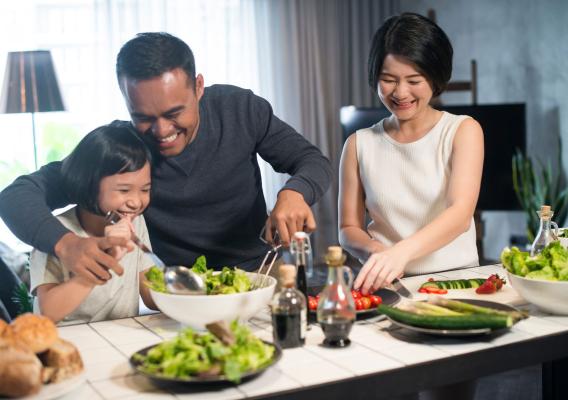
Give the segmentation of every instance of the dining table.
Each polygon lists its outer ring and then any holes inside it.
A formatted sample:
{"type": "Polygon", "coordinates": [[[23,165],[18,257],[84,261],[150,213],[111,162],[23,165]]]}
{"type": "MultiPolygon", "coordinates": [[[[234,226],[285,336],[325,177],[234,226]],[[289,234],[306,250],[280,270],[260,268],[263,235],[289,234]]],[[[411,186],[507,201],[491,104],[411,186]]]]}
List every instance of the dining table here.
{"type": "MultiPolygon", "coordinates": [[[[507,282],[502,289],[493,295],[476,295],[474,291],[455,291],[445,296],[461,298],[480,296],[484,299],[511,305],[528,312],[529,317],[502,331],[484,335],[464,337],[428,335],[397,326],[379,314],[356,322],[350,333],[351,344],[343,349],[323,347],[324,334],[316,323],[309,324],[304,347],[283,350],[281,359],[255,378],[238,384],[227,383],[171,385],[150,379],[135,371],[128,362],[131,355],[141,349],[175,337],[183,326],[160,312],[136,317],[60,327],[60,336],[74,343],[80,351],[85,367],[83,382],[63,397],[83,400],[94,399],[265,399],[388,399],[459,382],[468,381],[503,372],[542,364],[542,399],[568,399],[568,376],[566,367],[568,356],[568,316],[552,315],[541,311],[521,298],[507,282]]],[[[401,282],[419,299],[417,288],[429,278],[440,280],[487,277],[495,272],[503,276],[505,272],[500,263],[406,278],[401,282]]],[[[255,334],[262,339],[272,342],[272,325],[268,307],[246,323],[255,334]]]]}

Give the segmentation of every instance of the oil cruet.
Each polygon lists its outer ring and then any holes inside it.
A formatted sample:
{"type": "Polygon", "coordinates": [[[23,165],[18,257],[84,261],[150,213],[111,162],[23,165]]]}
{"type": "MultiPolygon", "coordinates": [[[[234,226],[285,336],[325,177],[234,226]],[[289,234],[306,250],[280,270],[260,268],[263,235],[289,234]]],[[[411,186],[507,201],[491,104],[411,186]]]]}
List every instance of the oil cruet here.
{"type": "Polygon", "coordinates": [[[326,285],[319,299],[317,313],[317,320],[321,327],[325,336],[323,343],[324,346],[335,347],[344,347],[349,345],[350,341],[348,337],[356,316],[354,301],[350,291],[353,280],[353,275],[349,267],[345,266],[344,263],[346,258],[340,246],[330,246],[325,258],[328,266],[328,273],[326,285]],[[345,274],[349,281],[345,282],[345,274]]]}
{"type": "Polygon", "coordinates": [[[531,246],[530,255],[534,256],[538,254],[550,243],[558,240],[559,232],[557,224],[551,220],[554,213],[549,205],[543,205],[540,211],[536,211],[540,218],[540,224],[539,229],[531,246]]]}

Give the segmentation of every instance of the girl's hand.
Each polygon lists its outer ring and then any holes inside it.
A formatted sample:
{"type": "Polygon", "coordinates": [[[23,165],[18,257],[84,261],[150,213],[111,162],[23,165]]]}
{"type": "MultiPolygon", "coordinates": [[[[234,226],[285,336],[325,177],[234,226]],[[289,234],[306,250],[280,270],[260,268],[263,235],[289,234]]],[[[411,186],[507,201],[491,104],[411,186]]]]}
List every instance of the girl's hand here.
{"type": "Polygon", "coordinates": [[[359,290],[364,294],[371,293],[386,285],[390,284],[395,278],[400,277],[404,274],[404,269],[409,260],[408,252],[401,246],[396,245],[383,251],[374,253],[371,255],[363,266],[354,283],[354,289],[359,290]]]}
{"type": "Polygon", "coordinates": [[[113,225],[109,225],[105,227],[105,237],[118,237],[127,239],[129,241],[127,247],[114,246],[109,249],[108,253],[116,259],[121,260],[126,253],[130,252],[134,248],[134,244],[131,240],[133,230],[133,226],[130,220],[126,218],[120,219],[120,221],[113,225]]]}

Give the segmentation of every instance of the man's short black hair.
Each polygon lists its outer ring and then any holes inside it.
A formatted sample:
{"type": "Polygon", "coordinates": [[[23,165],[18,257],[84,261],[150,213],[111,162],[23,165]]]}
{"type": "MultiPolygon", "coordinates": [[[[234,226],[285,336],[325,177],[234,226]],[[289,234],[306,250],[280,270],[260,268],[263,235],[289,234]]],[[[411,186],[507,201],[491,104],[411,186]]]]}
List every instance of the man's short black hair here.
{"type": "Polygon", "coordinates": [[[410,13],[404,13],[399,16],[390,17],[376,32],[372,40],[368,63],[368,80],[372,90],[376,91],[384,60],[388,54],[404,57],[414,64],[430,83],[433,91],[433,97],[439,96],[444,90],[451,76],[452,68],[453,49],[449,39],[442,29],[429,19],[418,14],[410,13]]]}
{"type": "Polygon", "coordinates": [[[63,187],[71,202],[86,210],[95,214],[102,215],[98,202],[100,183],[102,178],[117,174],[137,171],[144,167],[148,161],[151,165],[152,158],[151,153],[129,122],[125,121],[113,121],[112,123],[96,128],[85,136],[67,158],[63,161],[61,170],[63,187]]]}
{"type": "Polygon", "coordinates": [[[195,62],[193,54],[189,46],[182,40],[170,34],[163,32],[147,32],[137,34],[134,38],[125,43],[122,47],[117,56],[116,69],[117,78],[126,77],[138,80],[145,80],[157,77],[167,72],[177,68],[182,68],[189,78],[188,83],[195,84],[195,62]]]}

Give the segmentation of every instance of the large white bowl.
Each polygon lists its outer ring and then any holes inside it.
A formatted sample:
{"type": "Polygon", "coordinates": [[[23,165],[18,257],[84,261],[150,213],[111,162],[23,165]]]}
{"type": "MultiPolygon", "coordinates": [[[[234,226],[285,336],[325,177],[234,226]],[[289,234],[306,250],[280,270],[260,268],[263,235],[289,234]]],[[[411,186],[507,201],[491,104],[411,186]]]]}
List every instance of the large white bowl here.
{"type": "Polygon", "coordinates": [[[534,304],[543,311],[554,314],[564,315],[568,315],[568,281],[551,281],[530,279],[518,276],[507,271],[509,281],[515,290],[527,301],[534,304]]]}
{"type": "MultiPolygon", "coordinates": [[[[269,304],[276,286],[276,279],[267,275],[262,288],[243,293],[210,295],[181,295],[162,293],[151,290],[151,295],[157,307],[165,314],[171,318],[198,330],[206,330],[205,325],[220,320],[230,322],[235,319],[245,321],[252,317],[269,304]]],[[[247,273],[253,283],[257,273],[247,273]]]]}

